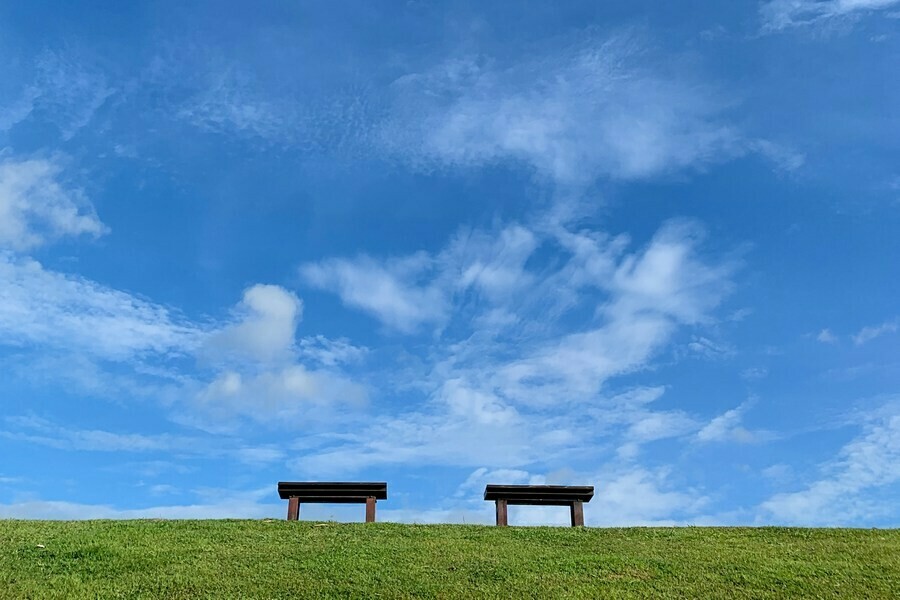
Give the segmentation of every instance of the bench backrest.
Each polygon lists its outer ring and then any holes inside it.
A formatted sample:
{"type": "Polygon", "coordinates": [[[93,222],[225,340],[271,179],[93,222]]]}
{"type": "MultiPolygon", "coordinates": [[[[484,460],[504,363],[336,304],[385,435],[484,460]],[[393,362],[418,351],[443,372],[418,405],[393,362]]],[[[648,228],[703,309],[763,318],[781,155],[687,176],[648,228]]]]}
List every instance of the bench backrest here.
{"type": "Polygon", "coordinates": [[[508,504],[547,505],[565,505],[576,501],[589,502],[594,494],[594,486],[524,485],[508,485],[488,484],[485,489],[484,500],[506,500],[508,504]]]}
{"type": "Polygon", "coordinates": [[[278,482],[278,490],[280,498],[285,499],[296,497],[303,502],[357,502],[369,496],[379,500],[387,499],[387,482],[278,482]]]}

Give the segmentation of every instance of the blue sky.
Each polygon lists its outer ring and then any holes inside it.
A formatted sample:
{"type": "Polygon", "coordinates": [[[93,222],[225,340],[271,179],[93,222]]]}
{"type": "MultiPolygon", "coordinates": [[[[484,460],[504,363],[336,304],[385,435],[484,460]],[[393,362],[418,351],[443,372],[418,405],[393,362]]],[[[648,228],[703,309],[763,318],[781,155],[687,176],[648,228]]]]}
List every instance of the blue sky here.
{"type": "MultiPolygon", "coordinates": [[[[481,501],[484,483],[594,484],[597,493],[584,512],[588,524],[900,525],[900,169],[900,0],[778,0],[759,2],[422,2],[253,5],[11,2],[0,8],[0,495],[0,516],[38,518],[155,517],[284,517],[275,487],[278,480],[385,480],[390,486],[378,518],[409,522],[491,522],[493,506],[481,501]]],[[[522,508],[511,513],[512,523],[565,524],[565,509],[522,508]]],[[[307,506],[303,518],[361,520],[359,507],[307,506]]]]}

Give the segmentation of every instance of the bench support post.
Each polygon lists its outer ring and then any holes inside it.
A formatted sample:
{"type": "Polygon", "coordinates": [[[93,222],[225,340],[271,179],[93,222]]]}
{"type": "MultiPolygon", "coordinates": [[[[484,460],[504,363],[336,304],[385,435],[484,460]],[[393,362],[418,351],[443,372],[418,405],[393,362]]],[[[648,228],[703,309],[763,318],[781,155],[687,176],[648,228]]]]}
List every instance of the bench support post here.
{"type": "Polygon", "coordinates": [[[571,523],[572,527],[584,526],[583,501],[577,500],[573,501],[570,507],[571,523]]]}
{"type": "Polygon", "coordinates": [[[288,503],[287,520],[290,521],[299,519],[299,497],[290,497],[288,503]]]}
{"type": "Polygon", "coordinates": [[[507,499],[498,499],[495,501],[496,505],[496,526],[507,526],[508,524],[507,499]]]}
{"type": "Polygon", "coordinates": [[[366,497],[366,513],[365,522],[370,523],[375,522],[376,506],[376,498],[372,496],[366,497]]]}

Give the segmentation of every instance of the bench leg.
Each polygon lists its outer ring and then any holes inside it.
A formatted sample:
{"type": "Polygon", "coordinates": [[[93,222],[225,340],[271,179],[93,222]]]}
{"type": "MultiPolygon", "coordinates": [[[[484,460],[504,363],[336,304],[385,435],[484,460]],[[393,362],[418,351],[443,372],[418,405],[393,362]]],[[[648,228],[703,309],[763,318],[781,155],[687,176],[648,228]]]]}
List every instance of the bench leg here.
{"type": "Polygon", "coordinates": [[[366,517],[365,522],[370,523],[375,522],[376,506],[376,498],[371,496],[366,498],[366,517]]]}
{"type": "Polygon", "coordinates": [[[287,521],[298,520],[299,516],[299,497],[290,497],[288,505],[287,517],[287,521]]]}
{"type": "Polygon", "coordinates": [[[495,501],[496,505],[496,526],[508,526],[507,500],[503,499],[499,499],[495,501]]]}
{"type": "Polygon", "coordinates": [[[570,507],[571,523],[573,527],[584,526],[583,503],[582,501],[573,501],[570,507]]]}

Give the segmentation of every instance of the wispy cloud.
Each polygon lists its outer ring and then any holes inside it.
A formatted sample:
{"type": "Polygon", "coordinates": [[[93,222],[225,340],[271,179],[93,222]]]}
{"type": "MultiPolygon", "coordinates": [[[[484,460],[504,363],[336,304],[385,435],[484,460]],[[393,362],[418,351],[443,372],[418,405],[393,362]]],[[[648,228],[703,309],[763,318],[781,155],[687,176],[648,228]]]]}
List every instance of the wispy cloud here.
{"type": "Polygon", "coordinates": [[[87,235],[98,237],[108,230],[98,218],[90,202],[79,188],[65,185],[62,179],[62,169],[58,161],[40,158],[19,160],[8,158],[0,161],[0,249],[6,248],[18,251],[28,250],[60,237],[87,235]]]}
{"type": "Polygon", "coordinates": [[[144,519],[148,518],[185,519],[264,518],[282,517],[283,510],[281,506],[260,502],[265,498],[271,496],[271,487],[262,489],[239,492],[232,490],[217,490],[216,494],[195,492],[199,501],[193,504],[152,506],[147,508],[123,509],[110,505],[86,504],[57,500],[44,500],[34,499],[0,505],[0,518],[64,520],[83,519],[144,519]]]}
{"type": "MultiPolygon", "coordinates": [[[[171,456],[187,460],[198,459],[222,459],[258,467],[282,461],[287,457],[283,449],[269,444],[255,445],[247,443],[239,437],[218,435],[157,433],[152,434],[114,431],[95,428],[87,429],[62,425],[43,418],[30,415],[6,417],[0,430],[0,438],[13,441],[39,445],[69,452],[96,452],[120,455],[128,453],[171,456]]],[[[156,478],[164,474],[184,474],[192,470],[186,466],[164,461],[146,461],[138,464],[125,464],[120,466],[146,477],[156,478]]]]}
{"type": "Polygon", "coordinates": [[[349,407],[362,408],[368,396],[366,388],[335,372],[311,370],[299,363],[254,373],[245,373],[229,370],[220,373],[210,382],[204,385],[187,405],[192,416],[179,419],[204,428],[232,430],[239,418],[291,427],[323,421],[336,416],[336,409],[349,407]]]}
{"type": "Polygon", "coordinates": [[[367,347],[354,345],[346,338],[333,340],[321,335],[306,337],[299,340],[299,347],[300,357],[328,367],[333,367],[343,364],[351,364],[360,362],[370,351],[367,347]]]}
{"type": "Polygon", "coordinates": [[[177,116],[199,127],[217,132],[232,132],[267,139],[282,139],[295,134],[296,116],[290,105],[270,99],[258,91],[258,87],[245,71],[233,66],[214,69],[205,77],[205,86],[186,101],[177,112],[177,116]]]}
{"type": "Polygon", "coordinates": [[[755,443],[772,438],[772,433],[756,430],[749,430],[743,426],[743,417],[752,404],[752,400],[744,403],[739,406],[713,418],[697,432],[696,440],[703,443],[720,442],[755,443]]]}
{"type": "Polygon", "coordinates": [[[196,438],[165,434],[152,435],[129,433],[118,433],[96,429],[85,430],[62,427],[43,419],[35,417],[6,417],[5,422],[8,429],[0,432],[0,437],[42,445],[64,450],[115,452],[177,452],[192,449],[197,451],[202,443],[196,438]]]}
{"type": "Polygon", "coordinates": [[[861,434],[845,445],[834,460],[823,466],[824,476],[800,491],[778,493],[761,504],[760,521],[777,523],[834,526],[863,522],[881,514],[892,514],[895,507],[893,495],[879,502],[875,491],[900,482],[900,415],[894,402],[873,413],[863,425],[861,434]]]}
{"type": "Polygon", "coordinates": [[[826,328],[820,331],[816,336],[816,340],[822,343],[831,344],[838,342],[838,338],[830,329],[826,328]]]}
{"type": "Polygon", "coordinates": [[[636,179],[664,174],[686,168],[698,168],[740,152],[740,134],[721,116],[727,104],[721,95],[689,74],[653,58],[635,36],[623,35],[602,39],[591,31],[584,33],[579,43],[535,48],[531,58],[515,64],[483,55],[451,59],[419,73],[406,75],[395,82],[396,106],[382,133],[384,146],[416,166],[478,166],[514,160],[530,166],[539,174],[562,184],[583,184],[597,178],[636,179]]]}
{"type": "MultiPolygon", "coordinates": [[[[573,232],[563,225],[540,220],[533,228],[515,225],[455,235],[441,252],[379,262],[373,258],[329,260],[301,269],[323,281],[335,282],[349,273],[360,273],[361,280],[332,287],[347,302],[348,289],[365,291],[366,273],[391,271],[390,265],[411,263],[428,266],[401,274],[394,268],[394,289],[407,290],[408,296],[433,295],[445,326],[428,341],[428,361],[421,372],[403,376],[405,389],[427,401],[412,403],[417,408],[379,417],[375,423],[334,444],[314,449],[295,467],[309,473],[328,468],[352,472],[371,465],[399,464],[484,465],[484,456],[493,456],[493,468],[519,468],[550,456],[561,456],[584,444],[596,443],[598,436],[607,436],[619,446],[622,457],[633,458],[644,444],[697,431],[701,424],[681,411],[654,410],[647,405],[662,394],[599,396],[609,379],[645,368],[681,326],[699,326],[712,321],[711,312],[728,292],[733,264],[709,262],[700,252],[702,233],[693,223],[669,222],[643,247],[628,253],[627,239],[586,231],[573,232]],[[574,308],[587,309],[594,315],[578,328],[558,324],[574,308]],[[557,260],[528,265],[532,254],[550,251],[561,253],[557,260]],[[592,418],[579,420],[560,407],[578,407],[592,418]]],[[[387,325],[394,325],[393,314],[376,314],[387,325]]],[[[419,338],[412,326],[405,332],[419,338]]]]}
{"type": "Polygon", "coordinates": [[[808,25],[832,19],[882,10],[896,5],[899,0],[771,0],[761,5],[760,12],[766,30],[782,30],[786,28],[808,25]]]}
{"type": "Polygon", "coordinates": [[[180,421],[207,428],[233,427],[238,419],[295,424],[300,420],[322,420],[334,406],[360,406],[367,399],[366,389],[343,375],[338,364],[340,355],[349,356],[355,347],[346,345],[330,348],[327,338],[301,352],[296,343],[296,329],[302,315],[302,303],[296,295],[276,285],[254,285],[246,290],[229,323],[196,322],[154,302],[78,277],[48,270],[35,261],[0,253],[0,339],[4,345],[36,351],[36,358],[18,370],[27,379],[35,368],[92,394],[125,390],[132,396],[152,397],[169,405],[180,421]],[[111,372],[101,365],[104,360],[130,366],[131,370],[111,372]],[[59,370],[51,358],[57,353],[75,354],[59,370]],[[310,360],[318,366],[305,366],[299,357],[326,354],[310,360]],[[199,360],[200,372],[191,365],[191,359],[199,360]]]}
{"type": "Polygon", "coordinates": [[[554,184],[582,186],[600,178],[627,180],[652,178],[688,170],[696,170],[746,154],[760,154],[773,162],[779,170],[794,170],[803,163],[803,156],[773,141],[745,135],[728,117],[735,100],[676,58],[656,50],[635,32],[606,36],[591,28],[577,34],[535,43],[510,59],[486,53],[462,55],[438,53],[425,58],[409,56],[408,63],[423,65],[383,86],[378,78],[356,81],[321,93],[317,100],[286,92],[298,83],[280,85],[261,80],[248,66],[209,56],[192,70],[176,66],[180,59],[170,58],[146,77],[154,84],[174,89],[174,96],[184,96],[172,107],[178,118],[206,130],[274,143],[302,153],[387,157],[417,169],[464,168],[507,163],[523,165],[554,184]]]}
{"type": "Polygon", "coordinates": [[[444,291],[436,284],[422,286],[417,283],[430,275],[434,266],[432,260],[422,252],[402,259],[380,262],[364,256],[354,260],[342,259],[328,259],[319,263],[309,264],[300,267],[301,274],[308,283],[319,288],[336,291],[344,303],[372,314],[385,324],[402,332],[409,333],[426,323],[438,323],[446,318],[448,306],[444,291]]]}
{"type": "Polygon", "coordinates": [[[852,338],[856,345],[861,345],[883,335],[897,332],[900,327],[900,321],[894,320],[885,322],[876,326],[870,326],[864,327],[856,334],[852,338]]]}
{"type": "Polygon", "coordinates": [[[51,123],[58,128],[63,139],[68,140],[91,121],[97,111],[116,91],[102,71],[92,67],[72,49],[58,51],[45,50],[31,61],[30,77],[22,81],[21,94],[7,106],[0,106],[0,132],[5,131],[30,118],[51,123]]]}
{"type": "Polygon", "coordinates": [[[112,289],[87,279],[48,270],[36,261],[0,253],[0,338],[5,344],[41,346],[46,349],[59,349],[104,359],[124,360],[150,353],[157,355],[185,354],[196,347],[202,330],[167,308],[125,292],[112,289]]]}

